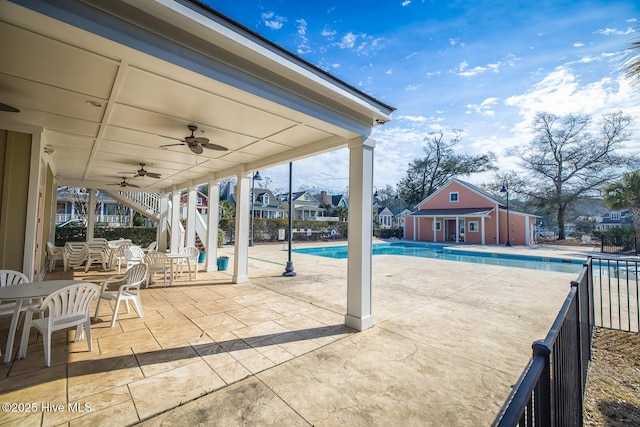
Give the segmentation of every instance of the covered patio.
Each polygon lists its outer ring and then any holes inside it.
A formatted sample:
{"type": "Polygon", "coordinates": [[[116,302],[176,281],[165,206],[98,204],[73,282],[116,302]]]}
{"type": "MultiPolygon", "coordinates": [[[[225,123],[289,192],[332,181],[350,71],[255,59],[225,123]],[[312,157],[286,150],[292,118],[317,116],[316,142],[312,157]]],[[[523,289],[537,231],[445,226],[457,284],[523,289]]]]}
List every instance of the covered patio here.
{"type": "Polygon", "coordinates": [[[341,148],[349,148],[350,229],[349,308],[343,323],[360,331],[373,325],[371,306],[371,211],[374,146],[372,127],[388,122],[394,109],[285,50],[198,1],[75,1],[62,3],[39,0],[0,0],[0,31],[3,41],[0,51],[0,136],[2,200],[0,207],[0,268],[23,271],[33,281],[44,277],[45,243],[53,240],[56,190],[60,185],[89,188],[88,240],[93,234],[93,188],[132,200],[144,214],[158,221],[158,249],[174,251],[194,244],[197,232],[207,251],[206,271],[216,271],[219,181],[232,177],[237,181],[235,247],[232,282],[247,283],[251,176],[254,171],[341,148]],[[208,183],[210,204],[207,222],[200,221],[196,210],[197,186],[208,183]],[[188,192],[186,223],[183,233],[178,212],[182,191],[188,192]],[[153,195],[153,204],[142,204],[147,195],[153,195]]]}

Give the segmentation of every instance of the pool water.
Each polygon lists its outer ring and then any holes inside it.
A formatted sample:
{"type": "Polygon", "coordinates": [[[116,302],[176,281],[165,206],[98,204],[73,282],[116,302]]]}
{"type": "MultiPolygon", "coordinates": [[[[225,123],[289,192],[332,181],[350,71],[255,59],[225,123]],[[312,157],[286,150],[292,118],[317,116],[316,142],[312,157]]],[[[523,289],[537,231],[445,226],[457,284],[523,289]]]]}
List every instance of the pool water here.
{"type": "MultiPolygon", "coordinates": [[[[391,255],[421,257],[435,259],[512,267],[516,267],[548,271],[572,273],[578,274],[585,261],[570,259],[540,257],[498,253],[472,251],[436,245],[405,243],[386,243],[373,245],[373,255],[391,255]]],[[[348,246],[336,246],[332,247],[293,249],[292,251],[297,253],[314,255],[339,259],[348,257],[348,246]]]]}

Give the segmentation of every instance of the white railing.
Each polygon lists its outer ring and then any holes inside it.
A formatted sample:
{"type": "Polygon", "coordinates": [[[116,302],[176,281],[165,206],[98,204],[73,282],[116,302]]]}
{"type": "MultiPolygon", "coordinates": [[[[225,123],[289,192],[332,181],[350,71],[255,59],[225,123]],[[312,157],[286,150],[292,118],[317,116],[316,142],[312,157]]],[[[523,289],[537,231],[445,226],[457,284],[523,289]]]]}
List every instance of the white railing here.
{"type": "Polygon", "coordinates": [[[200,238],[206,252],[207,246],[207,226],[202,215],[198,212],[196,210],[196,233],[200,238]]]}
{"type": "Polygon", "coordinates": [[[156,193],[141,192],[131,191],[119,191],[120,195],[134,201],[155,213],[159,213],[159,209],[160,195],[156,193]]]}
{"type": "MultiPolygon", "coordinates": [[[[129,222],[129,215],[103,215],[97,214],[95,217],[95,222],[100,223],[106,223],[116,225],[127,225],[129,222]]],[[[68,221],[78,219],[82,219],[79,214],[56,214],[56,224],[60,224],[68,221]]]]}

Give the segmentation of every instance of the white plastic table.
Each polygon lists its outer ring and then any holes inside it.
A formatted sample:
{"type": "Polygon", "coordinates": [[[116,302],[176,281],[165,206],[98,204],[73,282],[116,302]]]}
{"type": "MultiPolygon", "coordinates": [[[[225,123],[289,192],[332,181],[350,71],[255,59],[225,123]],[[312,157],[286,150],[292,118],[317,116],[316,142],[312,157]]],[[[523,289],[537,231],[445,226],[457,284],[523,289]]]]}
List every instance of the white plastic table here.
{"type": "Polygon", "coordinates": [[[170,264],[170,286],[174,285],[173,284],[174,276],[174,261],[176,261],[182,259],[186,259],[188,267],[190,268],[189,254],[185,253],[178,253],[174,252],[172,253],[166,253],[167,258],[169,258],[170,264]]]}
{"type": "Polygon", "coordinates": [[[3,287],[0,287],[0,301],[15,301],[16,304],[10,326],[5,352],[4,363],[9,363],[11,359],[13,343],[15,338],[15,334],[20,314],[22,307],[23,301],[31,299],[44,298],[54,292],[65,287],[76,284],[83,283],[83,281],[73,280],[52,280],[45,281],[26,283],[3,287]]]}

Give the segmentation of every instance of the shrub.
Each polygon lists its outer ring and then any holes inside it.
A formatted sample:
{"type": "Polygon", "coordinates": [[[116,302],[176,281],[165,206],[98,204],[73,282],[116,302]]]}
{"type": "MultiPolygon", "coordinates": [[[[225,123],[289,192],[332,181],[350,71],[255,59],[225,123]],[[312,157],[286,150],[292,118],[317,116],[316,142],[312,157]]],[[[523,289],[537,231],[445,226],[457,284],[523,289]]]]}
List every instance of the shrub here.
{"type": "MultiPolygon", "coordinates": [[[[148,246],[151,242],[156,240],[156,228],[138,227],[100,227],[96,226],[94,230],[94,237],[99,238],[105,238],[108,240],[117,240],[121,238],[130,239],[132,243],[143,247],[148,246]]],[[[68,241],[86,241],[86,227],[65,227],[63,228],[56,228],[55,241],[55,246],[63,246],[68,241]]]]}

